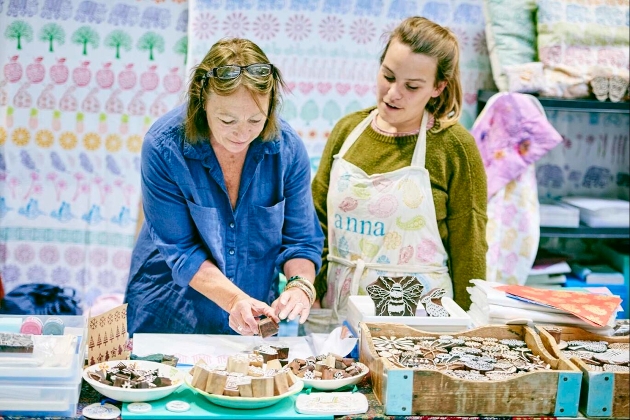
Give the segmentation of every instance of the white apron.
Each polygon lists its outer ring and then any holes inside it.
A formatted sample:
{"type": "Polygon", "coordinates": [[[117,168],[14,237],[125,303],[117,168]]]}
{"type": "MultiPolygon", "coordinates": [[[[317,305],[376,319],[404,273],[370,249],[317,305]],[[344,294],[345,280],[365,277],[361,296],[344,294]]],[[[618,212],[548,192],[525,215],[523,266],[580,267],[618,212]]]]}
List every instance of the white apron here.
{"type": "Polygon", "coordinates": [[[305,332],[328,332],[345,321],[348,295],[367,294],[365,287],[382,275],[389,276],[415,275],[424,287],[423,294],[436,287],[446,289],[446,296],[453,297],[452,285],[447,266],[447,253],[442,243],[438,228],[429,175],[425,167],[426,149],[426,128],[429,115],[424,113],[411,165],[385,174],[368,175],[362,170],[342,158],[376,116],[376,109],[352,131],[333,161],[327,198],[329,261],[327,278],[328,290],[322,302],[322,309],[313,309],[305,326],[305,332]]]}

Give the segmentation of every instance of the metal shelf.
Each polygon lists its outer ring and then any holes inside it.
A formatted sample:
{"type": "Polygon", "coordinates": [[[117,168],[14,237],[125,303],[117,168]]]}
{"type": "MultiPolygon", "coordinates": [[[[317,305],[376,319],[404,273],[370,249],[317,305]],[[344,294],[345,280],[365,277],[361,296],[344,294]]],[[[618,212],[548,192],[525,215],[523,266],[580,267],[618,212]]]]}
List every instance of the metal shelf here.
{"type": "Polygon", "coordinates": [[[583,225],[576,228],[552,227],[540,227],[540,237],[551,237],[574,238],[585,238],[608,239],[612,239],[621,238],[626,239],[630,238],[630,228],[596,228],[583,225]]]}
{"type": "MultiPolygon", "coordinates": [[[[618,102],[616,103],[608,101],[602,102],[602,101],[587,99],[572,99],[537,97],[543,107],[548,110],[557,110],[579,112],[614,113],[630,114],[630,102],[618,102]]],[[[478,112],[480,112],[492,95],[497,93],[496,91],[482,90],[478,90],[478,112]]]]}

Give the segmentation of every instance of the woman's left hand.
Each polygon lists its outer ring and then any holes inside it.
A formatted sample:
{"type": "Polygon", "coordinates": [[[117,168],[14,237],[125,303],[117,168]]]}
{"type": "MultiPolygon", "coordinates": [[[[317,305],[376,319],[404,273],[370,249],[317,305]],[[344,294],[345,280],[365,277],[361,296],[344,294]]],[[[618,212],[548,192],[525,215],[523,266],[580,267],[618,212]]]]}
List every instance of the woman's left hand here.
{"type": "Polygon", "coordinates": [[[284,291],[271,305],[280,319],[288,319],[290,322],[299,316],[299,323],[303,324],[306,320],[310,312],[310,308],[309,299],[305,292],[295,287],[284,291]]]}

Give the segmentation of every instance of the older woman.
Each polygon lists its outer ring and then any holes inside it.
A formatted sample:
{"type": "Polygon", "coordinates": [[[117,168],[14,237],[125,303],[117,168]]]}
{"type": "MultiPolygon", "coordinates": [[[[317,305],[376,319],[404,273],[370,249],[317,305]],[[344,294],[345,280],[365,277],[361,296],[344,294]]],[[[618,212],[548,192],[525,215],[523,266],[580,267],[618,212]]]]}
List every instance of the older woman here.
{"type": "Polygon", "coordinates": [[[310,163],[302,142],[294,130],[277,116],[283,82],[280,73],[256,44],[244,39],[228,39],[217,42],[193,71],[189,85],[187,102],[161,117],[147,133],[142,150],[141,176],[143,207],[146,218],[133,253],[130,276],[125,299],[128,304],[128,329],[131,334],[137,332],[239,334],[248,335],[257,334],[257,317],[264,315],[278,321],[285,318],[305,320],[316,297],[312,282],[321,263],[323,235],[314,210],[310,189],[310,163]],[[283,272],[289,281],[283,293],[277,298],[277,272],[283,272]]]}

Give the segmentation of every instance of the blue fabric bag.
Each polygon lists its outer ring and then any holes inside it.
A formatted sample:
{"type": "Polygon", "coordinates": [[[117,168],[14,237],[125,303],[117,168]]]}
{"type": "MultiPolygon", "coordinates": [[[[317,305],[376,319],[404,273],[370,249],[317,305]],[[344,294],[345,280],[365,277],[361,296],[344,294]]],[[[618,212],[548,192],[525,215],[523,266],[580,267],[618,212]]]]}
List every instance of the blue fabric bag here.
{"type": "Polygon", "coordinates": [[[69,287],[62,288],[55,285],[41,284],[26,284],[19,286],[8,293],[4,297],[0,302],[0,314],[27,315],[80,315],[82,313],[75,290],[69,287]]]}

